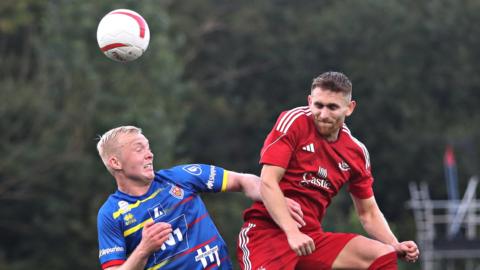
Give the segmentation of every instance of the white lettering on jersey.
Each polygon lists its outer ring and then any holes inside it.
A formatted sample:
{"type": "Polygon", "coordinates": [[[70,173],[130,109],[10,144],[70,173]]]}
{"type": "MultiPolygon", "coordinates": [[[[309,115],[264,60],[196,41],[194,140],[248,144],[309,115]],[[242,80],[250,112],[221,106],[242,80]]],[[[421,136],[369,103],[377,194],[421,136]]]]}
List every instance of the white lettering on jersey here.
{"type": "Polygon", "coordinates": [[[209,178],[207,184],[206,184],[208,189],[212,190],[214,186],[214,181],[216,174],[215,166],[211,165],[210,167],[210,171],[209,178]]]}
{"type": "Polygon", "coordinates": [[[156,207],[153,209],[154,213],[154,217],[152,218],[156,219],[165,214],[162,210],[159,209],[159,207],[156,207]]]}
{"type": "MultiPolygon", "coordinates": [[[[326,179],[317,178],[310,173],[305,173],[303,175],[303,179],[300,181],[300,185],[303,186],[307,187],[310,186],[318,187],[320,188],[329,190],[331,186],[330,182],[326,179]]],[[[325,173],[326,175],[326,171],[325,169],[325,173]]]]}
{"type": "Polygon", "coordinates": [[[220,260],[218,250],[218,246],[214,246],[212,249],[208,244],[204,246],[206,251],[202,251],[202,248],[196,250],[198,255],[195,257],[195,261],[201,261],[203,268],[207,267],[209,263],[213,263],[216,262],[217,266],[220,266],[220,260]],[[209,261],[208,263],[207,261],[207,257],[209,261]]]}
{"type": "Polygon", "coordinates": [[[176,218],[166,222],[172,224],[172,232],[168,235],[168,239],[163,243],[159,250],[154,253],[155,263],[158,263],[176,255],[185,251],[190,248],[188,237],[188,227],[184,213],[176,218]]]}
{"type": "Polygon", "coordinates": [[[162,244],[161,249],[161,250],[165,250],[167,248],[167,244],[169,246],[173,246],[177,244],[179,242],[183,241],[183,236],[181,230],[178,228],[176,228],[173,232],[169,234],[169,238],[162,244]]]}
{"type": "Polygon", "coordinates": [[[124,250],[124,248],[122,247],[116,246],[111,248],[101,249],[99,252],[99,257],[101,257],[105,255],[112,254],[110,253],[123,252],[124,250]]]}

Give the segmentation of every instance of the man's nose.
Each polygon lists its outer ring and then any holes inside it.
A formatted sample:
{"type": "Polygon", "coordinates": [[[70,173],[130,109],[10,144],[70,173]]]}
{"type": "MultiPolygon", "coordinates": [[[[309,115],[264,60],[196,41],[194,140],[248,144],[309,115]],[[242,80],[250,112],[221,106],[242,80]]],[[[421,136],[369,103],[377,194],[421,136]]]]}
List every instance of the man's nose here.
{"type": "Polygon", "coordinates": [[[319,114],[319,118],[323,119],[328,118],[330,113],[328,109],[326,108],[322,108],[321,110],[320,108],[319,114]]]}

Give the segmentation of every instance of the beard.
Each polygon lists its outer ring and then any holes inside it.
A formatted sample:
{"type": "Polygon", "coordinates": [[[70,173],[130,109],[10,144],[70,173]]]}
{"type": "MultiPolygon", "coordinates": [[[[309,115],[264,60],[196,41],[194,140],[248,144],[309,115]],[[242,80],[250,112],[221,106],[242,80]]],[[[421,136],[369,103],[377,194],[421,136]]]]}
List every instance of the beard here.
{"type": "Polygon", "coordinates": [[[339,130],[342,126],[343,125],[343,121],[322,120],[315,120],[315,122],[316,128],[320,135],[328,140],[332,140],[330,139],[336,140],[339,130]]]}

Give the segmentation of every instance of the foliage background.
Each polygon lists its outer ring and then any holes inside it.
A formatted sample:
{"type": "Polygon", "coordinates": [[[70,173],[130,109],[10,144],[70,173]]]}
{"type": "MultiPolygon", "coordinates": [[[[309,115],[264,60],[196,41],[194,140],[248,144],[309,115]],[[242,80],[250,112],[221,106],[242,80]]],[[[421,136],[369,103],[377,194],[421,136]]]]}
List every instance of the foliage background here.
{"type": "MultiPolygon", "coordinates": [[[[480,78],[478,74],[480,59],[480,2],[475,0],[387,1],[370,0],[226,1],[204,0],[174,1],[169,0],[153,1],[8,0],[0,2],[0,237],[0,269],[99,269],[96,239],[96,214],[99,207],[116,186],[97,156],[95,146],[98,135],[115,126],[133,124],[142,127],[152,143],[158,169],[185,162],[212,163],[233,170],[259,174],[258,153],[265,136],[282,110],[305,104],[311,79],[326,70],[339,70],[348,75],[354,84],[354,97],[359,105],[347,123],[356,136],[369,147],[374,171],[376,198],[399,239],[414,239],[415,231],[412,212],[404,206],[409,198],[407,184],[411,181],[429,182],[433,198],[446,198],[442,161],[443,152],[447,143],[454,145],[459,168],[460,192],[464,190],[468,178],[478,171],[480,78]],[[115,8],[130,8],[142,14],[149,24],[152,37],[149,48],[141,59],[127,64],[115,63],[102,55],[96,44],[96,26],[103,15],[115,8]]],[[[236,236],[242,223],[241,212],[251,203],[239,193],[204,196],[214,219],[229,245],[234,260],[236,236]]],[[[344,190],[332,205],[324,227],[334,230],[362,232],[354,215],[349,197],[344,190]]],[[[402,269],[419,269],[419,265],[411,266],[402,265],[402,269]]]]}

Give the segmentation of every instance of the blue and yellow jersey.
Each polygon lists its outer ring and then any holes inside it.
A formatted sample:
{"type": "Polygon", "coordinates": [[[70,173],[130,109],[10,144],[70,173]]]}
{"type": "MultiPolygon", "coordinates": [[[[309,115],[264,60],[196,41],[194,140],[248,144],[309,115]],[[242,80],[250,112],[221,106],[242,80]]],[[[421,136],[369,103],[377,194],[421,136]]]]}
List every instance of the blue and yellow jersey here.
{"type": "Polygon", "coordinates": [[[168,239],[159,250],[151,255],[145,268],[149,270],[160,269],[187,269],[191,270],[200,269],[232,269],[231,263],[225,242],[220,235],[199,195],[202,192],[218,192],[226,190],[228,171],[212,165],[192,164],[178,166],[156,172],[155,178],[146,194],[139,196],[130,196],[118,190],[110,196],[100,209],[98,215],[99,258],[103,269],[112,266],[122,264],[139,244],[145,222],[150,221],[171,223],[173,231],[168,239]]]}

